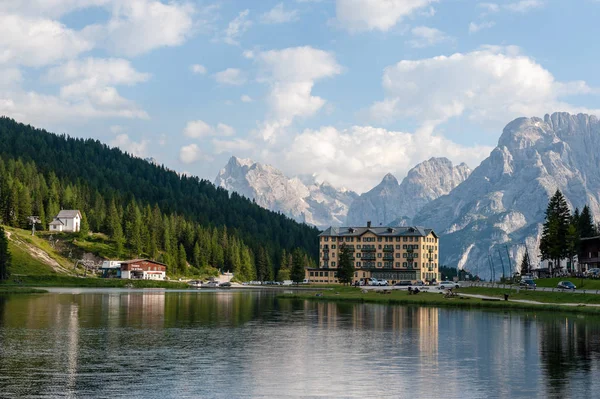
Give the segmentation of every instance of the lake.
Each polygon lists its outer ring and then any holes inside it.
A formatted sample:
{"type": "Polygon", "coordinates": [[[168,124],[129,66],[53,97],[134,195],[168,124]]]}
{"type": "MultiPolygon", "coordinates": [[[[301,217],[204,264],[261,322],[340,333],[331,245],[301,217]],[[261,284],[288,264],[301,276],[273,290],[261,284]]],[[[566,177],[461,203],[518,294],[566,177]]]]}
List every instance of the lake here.
{"type": "Polygon", "coordinates": [[[542,312],[508,312],[367,304],[326,303],[276,298],[274,291],[194,291],[58,289],[48,294],[0,296],[0,397],[197,398],[283,398],[288,397],[389,398],[588,398],[600,396],[599,370],[600,360],[600,319],[589,316],[574,316],[542,312]]]}

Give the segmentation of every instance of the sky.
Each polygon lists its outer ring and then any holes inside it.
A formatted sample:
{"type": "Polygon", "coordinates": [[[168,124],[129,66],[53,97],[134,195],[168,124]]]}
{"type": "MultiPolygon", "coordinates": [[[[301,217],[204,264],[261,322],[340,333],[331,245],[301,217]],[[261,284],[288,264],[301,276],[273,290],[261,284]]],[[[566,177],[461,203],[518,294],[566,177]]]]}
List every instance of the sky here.
{"type": "Polygon", "coordinates": [[[94,138],[140,157],[151,157],[173,170],[212,180],[232,155],[274,165],[289,176],[308,176],[362,193],[375,186],[388,171],[402,179],[410,168],[427,159],[442,156],[474,168],[493,150],[505,124],[518,117],[531,117],[559,111],[600,114],[598,51],[600,0],[514,0],[487,2],[464,0],[230,0],[197,1],[121,0],[4,0],[0,2],[0,114],[57,133],[94,138]]]}

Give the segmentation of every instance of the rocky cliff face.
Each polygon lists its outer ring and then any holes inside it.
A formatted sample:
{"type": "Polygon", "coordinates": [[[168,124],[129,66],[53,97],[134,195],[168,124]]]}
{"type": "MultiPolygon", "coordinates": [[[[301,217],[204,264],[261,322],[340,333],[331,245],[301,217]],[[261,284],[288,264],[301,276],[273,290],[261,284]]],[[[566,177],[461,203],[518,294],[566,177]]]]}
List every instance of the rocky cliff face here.
{"type": "Polygon", "coordinates": [[[251,160],[232,157],[224,168],[220,171],[215,180],[215,185],[222,187],[230,191],[234,191],[248,198],[255,200],[258,205],[271,210],[280,212],[298,221],[314,225],[323,229],[332,225],[337,226],[343,224],[351,202],[359,196],[355,193],[348,190],[335,188],[326,182],[319,184],[309,178],[289,178],[277,169],[269,165],[264,165],[251,160]]]}
{"type": "Polygon", "coordinates": [[[471,172],[467,165],[463,164],[454,167],[451,161],[445,158],[432,158],[419,164],[409,171],[407,175],[400,184],[394,176],[390,174],[386,175],[380,184],[354,201],[350,207],[346,221],[347,225],[363,226],[368,221],[372,221],[373,225],[403,225],[410,224],[412,219],[424,205],[437,198],[447,194],[465,180],[471,172]]]}
{"type": "Polygon", "coordinates": [[[600,123],[595,116],[555,113],[541,118],[519,118],[506,126],[496,148],[467,179],[449,194],[427,204],[415,218],[414,223],[432,228],[442,236],[440,247],[440,264],[456,265],[487,277],[490,273],[489,254],[493,256],[497,277],[501,274],[500,255],[508,274],[509,269],[507,251],[510,255],[512,270],[516,270],[527,248],[535,266],[539,259],[538,247],[545,210],[550,196],[558,189],[562,191],[572,208],[588,204],[597,221],[600,214],[600,123]]]}

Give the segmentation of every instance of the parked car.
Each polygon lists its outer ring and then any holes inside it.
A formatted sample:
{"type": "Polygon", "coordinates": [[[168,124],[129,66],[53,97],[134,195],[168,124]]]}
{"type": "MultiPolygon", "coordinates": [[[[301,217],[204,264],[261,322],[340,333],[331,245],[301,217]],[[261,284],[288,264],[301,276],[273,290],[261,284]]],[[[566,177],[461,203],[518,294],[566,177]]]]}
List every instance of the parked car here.
{"type": "Polygon", "coordinates": [[[557,288],[562,289],[566,289],[575,290],[576,288],[576,287],[572,282],[568,281],[560,281],[557,286],[557,288]]]}
{"type": "Polygon", "coordinates": [[[456,289],[460,288],[460,285],[458,283],[451,281],[442,281],[441,283],[440,281],[438,288],[441,289],[456,289]]]}
{"type": "Polygon", "coordinates": [[[219,286],[219,287],[223,287],[223,288],[227,287],[231,287],[231,283],[229,282],[222,282],[224,283],[220,283],[219,286]]]}
{"type": "Polygon", "coordinates": [[[370,284],[370,285],[375,286],[387,286],[388,284],[387,280],[383,279],[379,280],[374,278],[372,278],[370,284]]]}
{"type": "Polygon", "coordinates": [[[400,281],[394,284],[394,286],[401,287],[402,287],[412,286],[412,281],[408,280],[402,280],[404,281],[400,281]]]}
{"type": "Polygon", "coordinates": [[[519,286],[523,288],[530,289],[535,289],[536,287],[536,283],[531,279],[524,279],[520,281],[519,286]]]}

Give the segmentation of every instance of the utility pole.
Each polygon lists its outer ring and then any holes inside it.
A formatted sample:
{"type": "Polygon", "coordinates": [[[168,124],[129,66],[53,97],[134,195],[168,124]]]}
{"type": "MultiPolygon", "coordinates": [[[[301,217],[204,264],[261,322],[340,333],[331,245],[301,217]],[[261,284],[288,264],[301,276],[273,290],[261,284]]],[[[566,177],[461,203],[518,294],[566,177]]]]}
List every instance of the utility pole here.
{"type": "Polygon", "coordinates": [[[504,265],[502,257],[502,255],[499,248],[498,247],[498,251],[500,258],[502,269],[502,280],[504,280],[505,276],[505,272],[504,265]]]}
{"type": "Polygon", "coordinates": [[[512,265],[510,255],[508,248],[508,245],[505,245],[505,247],[508,259],[509,268],[509,272],[512,276],[512,265]]]}
{"type": "Polygon", "coordinates": [[[495,280],[495,267],[493,262],[493,258],[491,254],[488,254],[488,258],[490,262],[491,271],[492,277],[492,282],[496,281],[495,280]]]}
{"type": "Polygon", "coordinates": [[[36,224],[42,223],[39,217],[40,216],[29,216],[28,218],[29,222],[32,226],[32,237],[33,235],[34,237],[36,229],[35,231],[36,224]]]}

